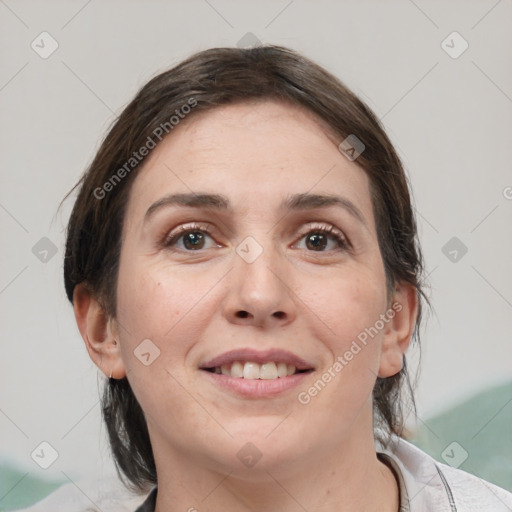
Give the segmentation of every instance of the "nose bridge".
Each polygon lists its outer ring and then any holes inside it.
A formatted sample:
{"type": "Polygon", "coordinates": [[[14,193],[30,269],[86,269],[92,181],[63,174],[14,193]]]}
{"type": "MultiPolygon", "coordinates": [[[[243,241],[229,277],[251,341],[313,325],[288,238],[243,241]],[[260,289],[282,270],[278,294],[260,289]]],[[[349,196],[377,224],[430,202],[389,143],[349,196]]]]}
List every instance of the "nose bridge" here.
{"type": "Polygon", "coordinates": [[[292,320],[295,316],[295,308],[287,278],[286,266],[281,253],[274,245],[272,238],[264,234],[252,236],[248,236],[239,243],[235,251],[233,266],[226,308],[226,313],[232,322],[246,318],[245,322],[253,322],[260,325],[269,322],[292,320]]]}

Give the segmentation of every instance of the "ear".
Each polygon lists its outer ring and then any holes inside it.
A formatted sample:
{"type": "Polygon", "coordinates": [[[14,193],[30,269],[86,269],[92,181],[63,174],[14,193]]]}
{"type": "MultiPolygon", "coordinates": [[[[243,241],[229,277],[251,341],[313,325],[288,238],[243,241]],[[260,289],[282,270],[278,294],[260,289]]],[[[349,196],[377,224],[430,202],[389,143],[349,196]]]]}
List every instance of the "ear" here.
{"type": "Polygon", "coordinates": [[[404,356],[409,346],[414,329],[418,312],[419,302],[417,290],[411,283],[403,283],[395,286],[395,291],[391,299],[389,308],[386,314],[387,318],[392,317],[386,325],[382,345],[378,377],[384,378],[392,376],[398,373],[402,369],[404,356]]]}
{"type": "Polygon", "coordinates": [[[73,295],[73,305],[76,322],[91,359],[105,375],[116,379],[120,379],[126,376],[126,369],[121,356],[117,325],[114,319],[109,319],[100,305],[90,292],[85,284],[81,283],[75,287],[73,295]]]}

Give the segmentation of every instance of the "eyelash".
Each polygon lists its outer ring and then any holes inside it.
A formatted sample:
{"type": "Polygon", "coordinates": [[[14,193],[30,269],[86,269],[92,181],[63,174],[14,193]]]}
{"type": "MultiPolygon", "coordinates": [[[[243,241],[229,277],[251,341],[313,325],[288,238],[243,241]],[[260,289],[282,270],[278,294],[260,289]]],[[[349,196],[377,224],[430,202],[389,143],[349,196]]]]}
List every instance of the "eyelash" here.
{"type": "MultiPolygon", "coordinates": [[[[183,252],[183,251],[191,253],[201,251],[201,248],[197,251],[190,250],[176,249],[172,247],[176,241],[186,234],[198,232],[205,234],[213,238],[212,233],[208,226],[195,224],[181,226],[165,237],[162,243],[163,246],[168,249],[177,252],[183,252]]],[[[344,235],[331,225],[316,225],[310,227],[308,230],[301,233],[299,239],[301,240],[306,236],[310,234],[317,233],[328,235],[338,243],[338,249],[346,251],[350,249],[350,244],[344,235]]],[[[311,252],[331,252],[329,251],[308,251],[311,252]]]]}

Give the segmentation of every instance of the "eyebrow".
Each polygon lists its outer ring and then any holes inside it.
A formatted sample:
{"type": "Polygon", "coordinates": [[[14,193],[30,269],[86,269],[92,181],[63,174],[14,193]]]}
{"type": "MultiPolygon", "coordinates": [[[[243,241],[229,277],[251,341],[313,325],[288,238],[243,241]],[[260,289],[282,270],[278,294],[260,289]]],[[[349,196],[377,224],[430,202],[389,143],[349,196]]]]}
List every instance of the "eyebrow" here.
{"type": "MultiPolygon", "coordinates": [[[[162,209],[174,206],[209,209],[219,211],[223,210],[230,211],[231,207],[229,199],[225,196],[220,194],[200,193],[178,193],[164,196],[152,204],[146,212],[144,222],[146,222],[158,211],[162,209]]],[[[360,222],[367,227],[366,221],[362,213],[353,202],[346,198],[341,196],[326,194],[320,194],[302,193],[292,195],[287,198],[281,203],[280,207],[288,211],[297,211],[336,206],[344,209],[360,222]]]]}

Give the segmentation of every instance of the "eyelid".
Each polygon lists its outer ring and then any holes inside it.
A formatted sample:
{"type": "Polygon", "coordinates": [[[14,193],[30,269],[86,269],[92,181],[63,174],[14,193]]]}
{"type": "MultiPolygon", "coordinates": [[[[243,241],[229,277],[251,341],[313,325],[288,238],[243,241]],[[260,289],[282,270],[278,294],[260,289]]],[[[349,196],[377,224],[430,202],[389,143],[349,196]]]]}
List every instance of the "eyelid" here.
{"type": "Polygon", "coordinates": [[[324,223],[316,221],[317,222],[312,222],[307,224],[300,232],[300,236],[303,236],[315,230],[323,231],[327,231],[330,233],[335,234],[348,241],[344,233],[337,228],[333,225],[329,223],[324,223]]]}

